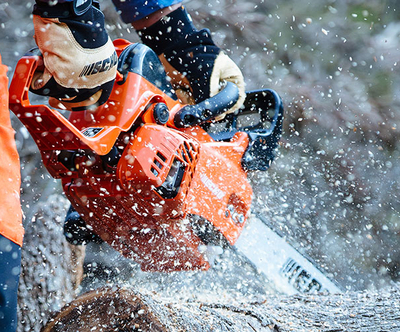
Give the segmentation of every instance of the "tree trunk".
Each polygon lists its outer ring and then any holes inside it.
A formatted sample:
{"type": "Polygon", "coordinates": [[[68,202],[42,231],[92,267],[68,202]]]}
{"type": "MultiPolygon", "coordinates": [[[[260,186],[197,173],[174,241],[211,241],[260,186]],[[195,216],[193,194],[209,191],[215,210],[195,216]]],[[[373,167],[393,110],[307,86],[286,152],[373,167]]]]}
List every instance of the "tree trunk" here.
{"type": "Polygon", "coordinates": [[[18,332],[27,331],[32,332],[39,331],[52,313],[58,310],[76,296],[76,288],[82,274],[81,270],[84,247],[72,247],[65,241],[62,228],[67,203],[66,199],[59,195],[52,195],[44,202],[38,204],[32,218],[25,226],[25,234],[22,252],[22,264],[18,298],[18,315],[19,321],[18,332]]]}
{"type": "Polygon", "coordinates": [[[362,293],[354,293],[335,295],[281,296],[269,296],[260,302],[226,303],[209,303],[194,301],[174,301],[162,299],[155,294],[147,294],[128,288],[105,287],[99,290],[86,293],[65,307],[51,319],[42,332],[131,331],[189,332],[202,331],[241,331],[332,331],[400,331],[399,299],[400,293],[396,290],[378,294],[362,293]]]}

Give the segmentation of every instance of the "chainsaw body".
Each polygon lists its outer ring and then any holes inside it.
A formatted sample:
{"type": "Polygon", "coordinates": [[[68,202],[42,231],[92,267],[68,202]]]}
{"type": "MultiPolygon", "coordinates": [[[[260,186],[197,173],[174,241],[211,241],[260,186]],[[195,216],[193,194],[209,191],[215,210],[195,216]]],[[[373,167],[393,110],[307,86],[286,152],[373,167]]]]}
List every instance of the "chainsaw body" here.
{"type": "MultiPolygon", "coordinates": [[[[38,56],[28,54],[18,62],[10,88],[10,108],[29,131],[41,152],[44,165],[52,176],[61,180],[65,194],[90,227],[105,241],[125,256],[141,264],[142,269],[148,271],[170,271],[208,269],[209,264],[201,249],[201,245],[233,245],[239,237],[249,215],[253,191],[247,179],[248,170],[266,170],[273,159],[273,153],[281,134],[283,108],[279,96],[271,90],[249,92],[244,106],[238,113],[227,115],[223,121],[213,123],[207,122],[190,126],[180,125],[176,119],[186,119],[191,106],[183,104],[176,98],[156,54],[142,44],[132,44],[121,39],[114,42],[119,57],[118,76],[109,100],[94,112],[86,111],[68,113],[67,117],[61,112],[46,105],[32,105],[29,100],[29,87],[38,63],[38,56]]],[[[200,118],[208,113],[197,109],[196,113],[200,118]]]]}

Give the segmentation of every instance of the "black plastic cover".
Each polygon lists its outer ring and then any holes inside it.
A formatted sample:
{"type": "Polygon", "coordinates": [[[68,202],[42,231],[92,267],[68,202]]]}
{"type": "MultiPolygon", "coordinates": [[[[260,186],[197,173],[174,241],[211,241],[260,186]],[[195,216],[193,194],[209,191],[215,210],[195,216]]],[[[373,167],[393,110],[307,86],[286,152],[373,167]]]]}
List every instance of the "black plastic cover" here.
{"type": "MultiPolygon", "coordinates": [[[[136,43],[128,46],[122,51],[119,57],[118,70],[124,77],[129,72],[135,73],[141,76],[157,87],[162,91],[175,100],[178,100],[162,64],[155,52],[145,45],[140,43],[136,43]]],[[[123,84],[123,80],[120,84],[123,84]]]]}
{"type": "Polygon", "coordinates": [[[283,115],[284,111],[282,101],[278,94],[273,90],[269,89],[247,92],[245,102],[242,108],[233,114],[228,114],[223,121],[207,124],[205,128],[212,138],[216,140],[228,141],[239,131],[246,132],[249,137],[249,144],[247,149],[242,158],[242,167],[246,170],[267,170],[274,159],[277,146],[282,133],[282,129],[283,115]]]}

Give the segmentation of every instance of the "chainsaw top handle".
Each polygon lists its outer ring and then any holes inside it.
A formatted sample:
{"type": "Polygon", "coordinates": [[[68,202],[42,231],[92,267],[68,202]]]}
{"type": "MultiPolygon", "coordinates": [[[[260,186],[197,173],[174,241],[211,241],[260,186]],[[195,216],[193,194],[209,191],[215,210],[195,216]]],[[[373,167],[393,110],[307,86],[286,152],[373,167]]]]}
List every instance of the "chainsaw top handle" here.
{"type": "Polygon", "coordinates": [[[223,89],[216,95],[194,105],[186,105],[177,112],[174,117],[174,125],[178,128],[182,128],[194,126],[202,124],[228,111],[239,99],[239,88],[234,83],[227,81],[223,89]]]}

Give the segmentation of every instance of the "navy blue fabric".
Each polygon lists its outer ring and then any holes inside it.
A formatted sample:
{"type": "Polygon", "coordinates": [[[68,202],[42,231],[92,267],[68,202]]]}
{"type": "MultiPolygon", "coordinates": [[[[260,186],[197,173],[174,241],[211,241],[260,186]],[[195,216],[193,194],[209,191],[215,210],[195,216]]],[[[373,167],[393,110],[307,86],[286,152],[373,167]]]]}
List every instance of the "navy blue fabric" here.
{"type": "Polygon", "coordinates": [[[221,52],[220,48],[215,45],[211,37],[211,33],[206,29],[197,31],[185,9],[182,6],[166,16],[169,19],[160,20],[149,27],[139,31],[138,32],[142,42],[154,50],[159,55],[163,53],[167,61],[178,71],[188,78],[196,104],[210,97],[210,79],[216,58],[221,52]]]}
{"type": "Polygon", "coordinates": [[[104,27],[105,25],[105,19],[103,13],[99,10],[95,8],[92,8],[82,15],[78,19],[72,18],[59,18],[60,22],[62,22],[66,24],[72,33],[76,41],[84,48],[95,49],[102,46],[106,44],[108,40],[108,35],[104,27]],[[97,24],[93,24],[94,21],[97,24]]]}
{"type": "Polygon", "coordinates": [[[0,332],[15,332],[17,327],[17,295],[21,261],[21,247],[4,237],[0,235],[0,332]]]}
{"type": "MultiPolygon", "coordinates": [[[[188,45],[197,45],[205,43],[198,38],[205,39],[200,36],[193,37],[197,31],[189,15],[184,7],[180,7],[166,16],[167,19],[160,20],[149,27],[139,30],[138,33],[143,43],[150,47],[152,49],[159,55],[163,53],[170,48],[175,49],[177,44],[182,44],[180,49],[184,49],[188,45]],[[190,39],[190,41],[186,40],[190,39]]],[[[213,43],[209,36],[210,41],[207,44],[213,43]]]]}
{"type": "Polygon", "coordinates": [[[37,0],[33,9],[33,14],[38,15],[42,17],[49,18],[73,18],[80,17],[84,14],[89,10],[95,8],[99,9],[100,7],[98,1],[90,0],[82,4],[81,2],[75,1],[62,1],[52,2],[44,0],[37,0]]]}
{"type": "Polygon", "coordinates": [[[72,33],[76,41],[84,48],[89,48],[94,49],[105,45],[108,40],[108,34],[104,27],[105,25],[105,21],[104,14],[101,12],[97,1],[93,2],[93,6],[91,6],[82,14],[78,16],[74,14],[72,4],[60,3],[53,5],[48,4],[42,1],[37,1],[32,13],[46,18],[58,18],[60,22],[65,23],[72,33]]]}
{"type": "MultiPolygon", "coordinates": [[[[112,0],[115,6],[122,19],[126,23],[131,23],[140,19],[144,18],[152,13],[156,12],[157,10],[162,9],[175,4],[183,2],[180,0],[112,0]]],[[[55,1],[53,0],[43,0],[39,1],[36,1],[36,3],[50,3],[55,1]]],[[[73,2],[73,0],[58,0],[57,4],[58,3],[64,3],[73,2]]]]}
{"type": "Polygon", "coordinates": [[[115,6],[122,19],[125,23],[131,23],[140,19],[144,18],[149,15],[159,10],[170,6],[182,2],[182,0],[112,0],[115,6]]]}

